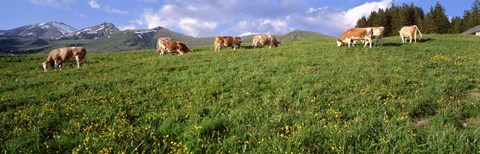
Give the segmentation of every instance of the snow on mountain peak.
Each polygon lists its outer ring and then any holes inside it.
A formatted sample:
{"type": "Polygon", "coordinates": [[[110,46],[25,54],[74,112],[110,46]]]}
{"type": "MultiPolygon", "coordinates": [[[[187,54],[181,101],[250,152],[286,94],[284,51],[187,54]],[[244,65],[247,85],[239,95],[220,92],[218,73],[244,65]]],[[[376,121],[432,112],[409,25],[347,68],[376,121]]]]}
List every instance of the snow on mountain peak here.
{"type": "Polygon", "coordinates": [[[58,29],[56,30],[58,30],[63,34],[71,33],[72,32],[76,31],[76,29],[70,26],[63,23],[53,22],[51,22],[51,26],[52,25],[58,29]]]}

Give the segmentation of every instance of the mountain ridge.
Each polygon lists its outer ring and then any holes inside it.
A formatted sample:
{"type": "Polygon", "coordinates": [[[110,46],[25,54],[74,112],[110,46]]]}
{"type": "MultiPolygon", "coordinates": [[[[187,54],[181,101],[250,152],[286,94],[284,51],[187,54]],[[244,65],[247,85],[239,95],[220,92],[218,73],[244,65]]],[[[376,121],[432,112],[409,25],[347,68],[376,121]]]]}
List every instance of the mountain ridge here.
{"type": "MultiPolygon", "coordinates": [[[[102,22],[101,24],[85,28],[78,30],[70,31],[60,36],[54,37],[37,37],[13,35],[7,35],[8,29],[2,36],[2,32],[0,29],[0,53],[19,54],[26,54],[47,52],[54,48],[69,46],[85,46],[89,51],[100,52],[111,52],[136,50],[155,49],[157,37],[171,37],[183,42],[190,46],[199,46],[212,45],[214,37],[194,37],[173,31],[163,27],[157,27],[150,29],[136,29],[120,30],[111,23],[102,22]]],[[[295,30],[286,34],[278,35],[274,35],[280,40],[285,40],[305,38],[326,37],[331,37],[316,32],[297,30],[295,30]]],[[[244,44],[252,41],[253,35],[241,36],[244,44]]],[[[60,29],[56,31],[60,33],[60,29]]]]}

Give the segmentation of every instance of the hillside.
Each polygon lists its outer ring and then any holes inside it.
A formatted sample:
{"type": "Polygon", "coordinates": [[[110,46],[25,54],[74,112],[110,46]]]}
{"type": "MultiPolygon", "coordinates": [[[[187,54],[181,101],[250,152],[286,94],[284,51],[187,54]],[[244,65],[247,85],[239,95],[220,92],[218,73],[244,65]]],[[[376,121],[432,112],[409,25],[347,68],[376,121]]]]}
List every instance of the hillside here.
{"type": "Polygon", "coordinates": [[[13,54],[22,54],[37,53],[46,50],[50,49],[52,47],[51,43],[52,44],[51,40],[47,39],[42,39],[28,38],[13,36],[1,36],[0,34],[0,54],[4,53],[13,54]]]}
{"type": "Polygon", "coordinates": [[[62,71],[43,72],[40,63],[45,60],[46,54],[28,55],[0,55],[0,118],[0,130],[1,137],[0,148],[5,154],[20,151],[28,153],[95,153],[101,151],[105,153],[313,153],[472,153],[480,151],[480,134],[477,130],[480,126],[480,59],[478,38],[473,36],[449,35],[424,35],[424,39],[416,44],[401,44],[398,37],[387,37],[383,47],[336,47],[333,39],[327,37],[291,40],[284,40],[279,48],[242,49],[235,51],[227,49],[215,53],[210,46],[192,47],[196,52],[186,55],[168,54],[161,57],[150,50],[109,53],[89,53],[85,62],[80,69],[75,69],[74,63],[66,63],[62,71]]]}

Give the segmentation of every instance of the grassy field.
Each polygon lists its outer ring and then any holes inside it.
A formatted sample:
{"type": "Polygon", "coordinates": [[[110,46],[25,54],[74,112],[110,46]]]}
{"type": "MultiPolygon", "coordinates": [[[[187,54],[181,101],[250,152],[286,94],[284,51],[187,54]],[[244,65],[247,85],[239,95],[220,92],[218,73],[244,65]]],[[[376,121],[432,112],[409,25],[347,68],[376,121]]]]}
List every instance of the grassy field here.
{"type": "Polygon", "coordinates": [[[341,153],[345,152],[364,153],[475,153],[480,151],[480,47],[479,37],[452,35],[426,35],[421,43],[401,45],[400,37],[387,38],[383,47],[365,48],[361,47],[337,48],[333,38],[301,39],[282,42],[282,46],[275,49],[249,49],[244,42],[245,48],[234,52],[228,49],[215,53],[212,46],[193,48],[196,52],[184,56],[170,55],[159,57],[153,50],[115,53],[89,53],[82,69],[75,69],[75,63],[66,63],[63,70],[44,73],[41,66],[47,55],[24,55],[14,56],[0,55],[0,148],[2,153],[25,152],[29,153],[112,152],[201,153],[341,153]]]}

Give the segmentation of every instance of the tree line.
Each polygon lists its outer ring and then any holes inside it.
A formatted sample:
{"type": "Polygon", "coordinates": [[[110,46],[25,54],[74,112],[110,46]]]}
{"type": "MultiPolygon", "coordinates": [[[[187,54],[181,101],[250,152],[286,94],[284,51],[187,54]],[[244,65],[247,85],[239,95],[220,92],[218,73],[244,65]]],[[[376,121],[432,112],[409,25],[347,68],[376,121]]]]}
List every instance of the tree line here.
{"type": "Polygon", "coordinates": [[[417,25],[423,33],[454,34],[461,33],[480,24],[480,0],[475,0],[471,9],[469,10],[465,10],[463,17],[456,16],[449,19],[445,12],[444,7],[438,2],[430,8],[429,12],[425,14],[422,8],[412,5],[404,4],[401,6],[392,5],[392,7],[385,9],[380,9],[377,11],[373,11],[368,18],[364,16],[357,21],[356,27],[365,27],[384,26],[385,30],[384,32],[386,36],[391,36],[398,35],[398,30],[407,25],[417,25]]]}

